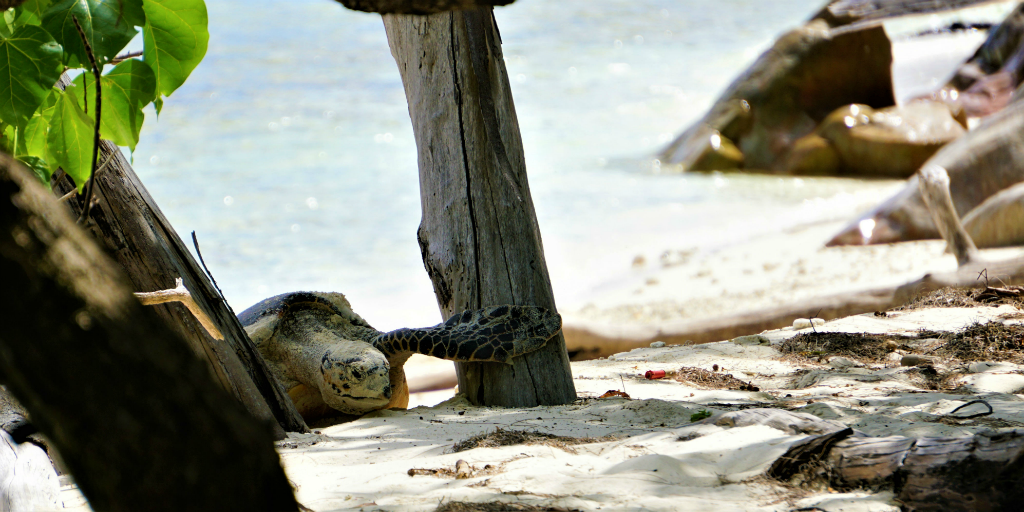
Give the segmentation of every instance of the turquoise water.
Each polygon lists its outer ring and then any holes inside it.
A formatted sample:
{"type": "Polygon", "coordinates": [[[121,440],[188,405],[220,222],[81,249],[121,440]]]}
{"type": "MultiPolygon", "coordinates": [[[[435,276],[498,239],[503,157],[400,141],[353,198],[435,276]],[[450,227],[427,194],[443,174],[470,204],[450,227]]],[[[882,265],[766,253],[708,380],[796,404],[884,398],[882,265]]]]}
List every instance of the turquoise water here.
{"type": "MultiPolygon", "coordinates": [[[[208,0],[211,35],[209,53],[187,84],[168,99],[159,120],[149,114],[134,160],[137,171],[183,239],[195,229],[206,261],[236,312],[267,296],[297,289],[331,290],[345,293],[359,312],[378,328],[434,324],[440,319],[414,236],[420,217],[415,147],[402,86],[379,16],[348,11],[330,0],[263,1],[208,0]]],[[[649,156],[708,108],[717,94],[783,31],[801,23],[820,7],[821,0],[626,1],[622,0],[553,1],[523,0],[496,11],[525,147],[531,185],[556,294],[561,306],[571,308],[609,265],[627,268],[632,255],[653,250],[721,247],[732,242],[810,222],[841,218],[892,190],[893,183],[733,176],[659,174],[649,156]]]]}

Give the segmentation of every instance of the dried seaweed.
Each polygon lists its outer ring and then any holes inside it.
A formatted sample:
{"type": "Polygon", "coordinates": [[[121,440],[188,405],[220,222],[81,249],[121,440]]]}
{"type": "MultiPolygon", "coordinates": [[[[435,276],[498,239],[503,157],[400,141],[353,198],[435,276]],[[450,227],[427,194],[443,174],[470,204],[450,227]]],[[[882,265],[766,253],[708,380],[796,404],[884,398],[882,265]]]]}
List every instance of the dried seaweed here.
{"type": "Polygon", "coordinates": [[[1005,325],[1000,322],[990,322],[974,324],[961,331],[944,335],[945,343],[937,350],[940,354],[966,362],[975,361],[1008,361],[1016,363],[1024,363],[1024,326],[1017,324],[1005,325]]]}
{"type": "Polygon", "coordinates": [[[579,509],[568,509],[560,507],[541,506],[528,504],[519,502],[493,502],[481,503],[469,502],[449,501],[438,506],[434,512],[580,512],[579,509]]]}
{"type": "Polygon", "coordinates": [[[713,389],[727,389],[747,391],[760,391],[757,387],[752,384],[740,380],[729,374],[716,372],[694,367],[683,367],[676,371],[666,373],[671,377],[680,382],[692,384],[699,387],[713,389]]]}
{"type": "MultiPolygon", "coordinates": [[[[1024,294],[1014,294],[1013,291],[1019,291],[1018,287],[997,287],[981,290],[968,287],[945,287],[919,296],[902,306],[893,309],[893,311],[901,311],[937,307],[975,307],[1005,304],[1024,309],[1024,294]]],[[[999,283],[990,283],[994,285],[999,283]]]]}
{"type": "Polygon", "coordinates": [[[881,362],[895,349],[899,348],[908,342],[919,339],[934,333],[923,333],[916,336],[885,335],[858,333],[828,332],[813,332],[800,334],[784,341],[779,348],[781,353],[806,359],[820,359],[827,356],[843,356],[870,362],[881,362]]]}
{"type": "Polygon", "coordinates": [[[570,446],[610,441],[617,439],[614,435],[596,438],[586,437],[582,438],[556,435],[533,431],[520,431],[498,428],[490,433],[481,434],[456,443],[451,449],[451,453],[455,453],[481,447],[497,447],[523,444],[528,445],[540,444],[555,447],[570,452],[574,452],[570,446]]]}

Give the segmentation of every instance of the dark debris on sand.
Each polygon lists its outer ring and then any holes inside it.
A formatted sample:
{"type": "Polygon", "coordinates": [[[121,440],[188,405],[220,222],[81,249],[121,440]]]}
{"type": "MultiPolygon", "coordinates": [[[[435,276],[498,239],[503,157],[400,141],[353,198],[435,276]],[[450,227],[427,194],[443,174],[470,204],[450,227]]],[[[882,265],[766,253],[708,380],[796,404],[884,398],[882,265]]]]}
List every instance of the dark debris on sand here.
{"type": "Polygon", "coordinates": [[[516,502],[496,502],[480,503],[451,501],[439,505],[434,512],[580,512],[579,509],[569,509],[558,507],[540,506],[516,502]]]}
{"type": "Polygon", "coordinates": [[[596,438],[584,437],[580,438],[556,435],[533,431],[506,430],[498,427],[494,432],[477,435],[457,443],[453,446],[450,453],[455,453],[481,447],[496,447],[525,444],[540,444],[555,447],[570,452],[574,451],[570,446],[610,441],[617,439],[614,435],[596,438]]]}
{"type": "Polygon", "coordinates": [[[946,287],[921,295],[902,306],[893,309],[892,311],[902,311],[934,307],[973,307],[1005,304],[1024,309],[1024,293],[1020,287],[1014,286],[996,286],[988,287],[984,290],[962,287],[946,287]]]}
{"type": "Polygon", "coordinates": [[[683,367],[676,371],[667,374],[677,381],[692,384],[701,388],[714,389],[724,389],[748,391],[760,391],[757,387],[752,384],[737,379],[731,374],[715,372],[695,367],[683,367]]]}
{"type": "Polygon", "coordinates": [[[943,336],[945,343],[936,351],[945,356],[966,362],[977,361],[1007,361],[1020,364],[1024,362],[1024,325],[1017,324],[1005,325],[1000,322],[991,322],[972,325],[963,330],[943,336]]]}
{"type": "Polygon", "coordinates": [[[848,333],[840,332],[812,332],[797,335],[784,341],[779,348],[782,353],[788,355],[809,360],[833,356],[842,356],[862,361],[873,362],[881,362],[896,349],[905,348],[907,342],[928,337],[938,337],[932,333],[922,333],[927,335],[906,336],[883,334],[848,333]]]}

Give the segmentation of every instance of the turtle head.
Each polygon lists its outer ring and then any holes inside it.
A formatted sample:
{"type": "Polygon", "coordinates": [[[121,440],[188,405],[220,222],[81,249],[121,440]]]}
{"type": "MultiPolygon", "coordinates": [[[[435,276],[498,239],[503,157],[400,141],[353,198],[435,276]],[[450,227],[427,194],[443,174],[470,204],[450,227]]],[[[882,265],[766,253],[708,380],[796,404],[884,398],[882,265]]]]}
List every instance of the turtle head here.
{"type": "Polygon", "coordinates": [[[323,381],[320,394],[327,405],[346,414],[362,414],[386,407],[390,401],[392,396],[389,374],[390,366],[384,354],[366,342],[345,340],[337,343],[326,350],[321,359],[320,370],[323,381]]]}

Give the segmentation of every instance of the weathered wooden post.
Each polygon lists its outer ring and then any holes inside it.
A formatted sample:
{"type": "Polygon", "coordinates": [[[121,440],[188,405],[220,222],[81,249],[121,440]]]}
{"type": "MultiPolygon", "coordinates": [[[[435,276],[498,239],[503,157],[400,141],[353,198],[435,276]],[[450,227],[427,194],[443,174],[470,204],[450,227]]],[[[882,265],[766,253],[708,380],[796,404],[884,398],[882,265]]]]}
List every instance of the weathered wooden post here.
{"type": "MultiPolygon", "coordinates": [[[[490,7],[428,15],[387,14],[383,18],[390,46],[402,77],[418,148],[423,218],[418,233],[424,263],[433,283],[440,310],[445,318],[459,311],[500,304],[534,305],[556,309],[527,178],[522,143],[500,46],[500,38],[490,7]]],[[[515,360],[513,364],[480,363],[458,364],[459,387],[476,404],[525,407],[569,403],[576,398],[563,337],[560,333],[542,349],[515,360]]]]}

